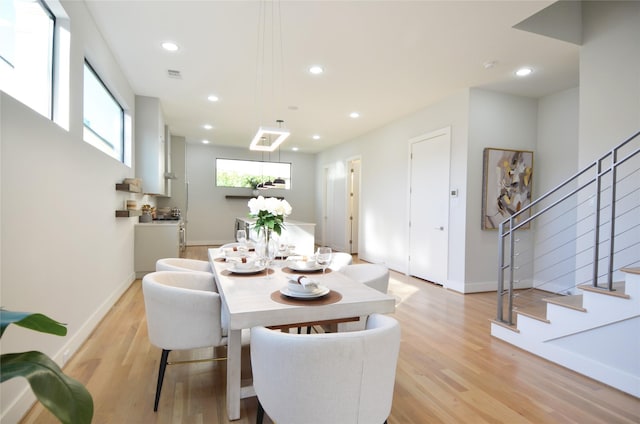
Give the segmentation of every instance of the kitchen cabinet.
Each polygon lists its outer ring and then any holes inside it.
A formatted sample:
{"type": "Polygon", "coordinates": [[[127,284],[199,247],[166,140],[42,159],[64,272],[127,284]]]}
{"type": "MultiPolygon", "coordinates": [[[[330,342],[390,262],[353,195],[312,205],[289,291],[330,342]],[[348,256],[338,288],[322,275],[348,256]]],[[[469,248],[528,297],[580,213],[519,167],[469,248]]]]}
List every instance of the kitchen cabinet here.
{"type": "Polygon", "coordinates": [[[135,166],[136,176],[142,179],[143,184],[142,188],[144,193],[162,196],[167,195],[165,181],[166,130],[160,102],[158,98],[142,96],[136,96],[135,101],[135,166]]]}
{"type": "Polygon", "coordinates": [[[134,267],[137,278],[142,278],[145,274],[155,271],[155,265],[157,260],[163,258],[175,258],[180,257],[181,241],[181,224],[177,221],[162,222],[142,223],[135,224],[134,251],[134,267]]]}

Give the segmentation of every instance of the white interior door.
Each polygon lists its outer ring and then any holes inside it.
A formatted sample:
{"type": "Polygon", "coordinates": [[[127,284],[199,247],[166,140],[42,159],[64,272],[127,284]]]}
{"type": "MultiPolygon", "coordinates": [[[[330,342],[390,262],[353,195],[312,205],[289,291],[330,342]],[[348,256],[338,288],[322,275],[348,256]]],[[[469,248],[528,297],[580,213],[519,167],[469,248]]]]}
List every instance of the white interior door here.
{"type": "Polygon", "coordinates": [[[409,274],[438,284],[445,285],[447,277],[448,261],[448,238],[450,147],[450,133],[448,128],[410,141],[410,189],[409,274]]]}
{"type": "Polygon", "coordinates": [[[349,253],[353,254],[358,253],[359,223],[360,172],[361,159],[356,159],[349,162],[349,174],[348,203],[349,207],[348,220],[349,220],[348,225],[349,231],[348,235],[349,239],[348,241],[349,253]]]}

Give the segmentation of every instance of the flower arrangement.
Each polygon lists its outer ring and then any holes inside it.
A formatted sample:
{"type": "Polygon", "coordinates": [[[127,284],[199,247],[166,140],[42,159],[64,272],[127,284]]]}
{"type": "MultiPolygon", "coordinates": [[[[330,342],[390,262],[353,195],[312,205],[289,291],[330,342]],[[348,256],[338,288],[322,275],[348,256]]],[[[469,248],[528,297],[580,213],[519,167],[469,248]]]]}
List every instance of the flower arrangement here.
{"type": "Polygon", "coordinates": [[[248,205],[250,212],[249,216],[256,219],[254,227],[258,233],[262,227],[268,232],[273,231],[280,235],[283,227],[284,229],[284,217],[291,213],[292,208],[288,202],[274,197],[265,198],[261,196],[249,200],[248,205]]]}

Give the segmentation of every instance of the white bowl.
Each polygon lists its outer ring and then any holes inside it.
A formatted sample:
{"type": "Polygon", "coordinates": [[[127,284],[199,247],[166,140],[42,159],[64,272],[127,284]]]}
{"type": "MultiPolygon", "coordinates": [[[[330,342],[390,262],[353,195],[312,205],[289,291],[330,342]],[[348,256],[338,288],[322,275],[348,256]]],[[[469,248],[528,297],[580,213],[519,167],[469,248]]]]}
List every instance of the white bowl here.
{"type": "Polygon", "coordinates": [[[288,289],[290,292],[297,293],[311,293],[315,291],[318,288],[313,286],[307,287],[306,287],[296,282],[288,282],[288,289]]]}

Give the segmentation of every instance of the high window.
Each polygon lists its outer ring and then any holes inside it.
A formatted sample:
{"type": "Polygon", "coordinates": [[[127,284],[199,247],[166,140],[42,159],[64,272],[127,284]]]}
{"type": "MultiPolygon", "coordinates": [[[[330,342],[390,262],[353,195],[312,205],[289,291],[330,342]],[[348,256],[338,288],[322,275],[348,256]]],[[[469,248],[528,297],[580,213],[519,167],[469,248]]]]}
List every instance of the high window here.
{"type": "Polygon", "coordinates": [[[55,17],[43,2],[30,0],[0,0],[0,88],[4,91],[41,114],[52,119],[53,63],[55,17]]]}
{"type": "Polygon", "coordinates": [[[84,73],[84,112],[83,116],[84,130],[84,140],[95,147],[118,160],[124,163],[124,111],[122,107],[100,79],[89,63],[85,60],[84,73]]]}
{"type": "Polygon", "coordinates": [[[216,185],[220,187],[240,187],[255,188],[257,184],[269,181],[273,182],[277,179],[284,179],[284,185],[275,188],[290,189],[291,181],[291,163],[239,160],[218,158],[216,161],[216,185]]]}

